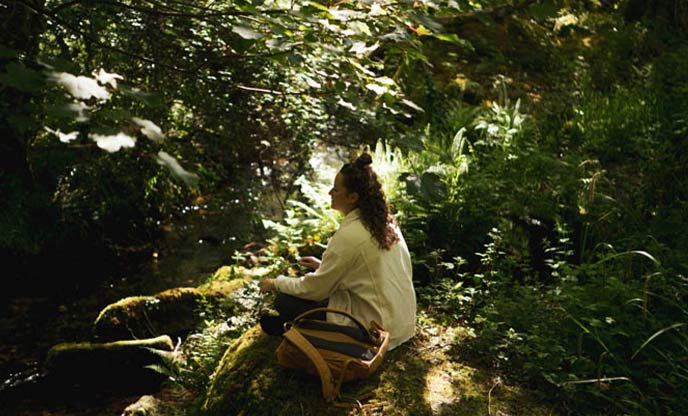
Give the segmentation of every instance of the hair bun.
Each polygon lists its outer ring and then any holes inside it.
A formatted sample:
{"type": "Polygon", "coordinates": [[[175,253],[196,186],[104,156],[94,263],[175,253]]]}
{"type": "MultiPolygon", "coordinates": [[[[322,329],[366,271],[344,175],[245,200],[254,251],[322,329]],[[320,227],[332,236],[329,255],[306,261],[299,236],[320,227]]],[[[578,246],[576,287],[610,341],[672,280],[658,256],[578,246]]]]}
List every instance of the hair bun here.
{"type": "Polygon", "coordinates": [[[367,153],[363,153],[355,160],[354,164],[358,167],[362,168],[372,164],[372,157],[367,153]]]}

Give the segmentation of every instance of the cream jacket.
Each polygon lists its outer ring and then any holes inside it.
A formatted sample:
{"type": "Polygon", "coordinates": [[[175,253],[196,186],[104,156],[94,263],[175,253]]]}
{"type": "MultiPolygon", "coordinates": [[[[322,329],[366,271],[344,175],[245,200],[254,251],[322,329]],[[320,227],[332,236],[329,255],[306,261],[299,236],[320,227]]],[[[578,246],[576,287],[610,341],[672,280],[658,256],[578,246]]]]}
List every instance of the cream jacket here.
{"type": "MultiPolygon", "coordinates": [[[[375,241],[360,220],[360,211],[356,209],[347,214],[342,221],[339,228],[329,241],[318,269],[299,278],[280,276],[274,281],[278,291],[308,300],[318,301],[329,298],[328,307],[346,311],[367,325],[374,319],[390,332],[390,350],[412,337],[415,332],[416,306],[416,297],[412,281],[412,267],[409,251],[400,230],[396,229],[400,241],[387,250],[380,249],[375,241]]],[[[327,320],[338,324],[351,325],[347,318],[336,314],[328,314],[327,320]]]]}

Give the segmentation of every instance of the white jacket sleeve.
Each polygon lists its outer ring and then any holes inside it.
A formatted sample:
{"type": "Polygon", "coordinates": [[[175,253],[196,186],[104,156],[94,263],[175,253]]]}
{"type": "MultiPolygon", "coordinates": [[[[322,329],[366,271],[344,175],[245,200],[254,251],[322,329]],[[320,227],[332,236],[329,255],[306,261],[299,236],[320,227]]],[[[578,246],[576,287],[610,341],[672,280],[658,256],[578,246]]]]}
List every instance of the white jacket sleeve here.
{"type": "Polygon", "coordinates": [[[350,263],[346,253],[340,254],[328,248],[323,254],[322,261],[319,268],[314,273],[309,273],[299,278],[295,278],[284,276],[278,276],[274,283],[277,290],[283,293],[309,300],[320,301],[329,297],[336,289],[340,280],[345,276],[350,263]]]}

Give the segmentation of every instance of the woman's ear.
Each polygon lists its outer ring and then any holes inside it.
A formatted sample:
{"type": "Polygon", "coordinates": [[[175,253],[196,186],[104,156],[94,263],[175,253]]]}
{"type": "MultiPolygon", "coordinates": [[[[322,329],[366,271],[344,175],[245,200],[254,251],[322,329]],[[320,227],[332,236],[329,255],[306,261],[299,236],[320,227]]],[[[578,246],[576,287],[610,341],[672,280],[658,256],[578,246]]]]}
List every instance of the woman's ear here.
{"type": "Polygon", "coordinates": [[[347,198],[349,202],[352,206],[356,206],[357,205],[359,200],[359,196],[357,192],[352,192],[347,195],[347,198]]]}

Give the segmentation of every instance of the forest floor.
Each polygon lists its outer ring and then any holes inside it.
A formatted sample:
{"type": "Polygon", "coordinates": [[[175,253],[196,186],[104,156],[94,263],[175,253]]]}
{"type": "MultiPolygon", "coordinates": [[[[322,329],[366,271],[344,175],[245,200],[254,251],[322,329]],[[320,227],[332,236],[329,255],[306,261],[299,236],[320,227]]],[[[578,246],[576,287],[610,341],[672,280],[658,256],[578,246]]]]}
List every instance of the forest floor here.
{"type": "Polygon", "coordinates": [[[270,337],[263,333],[258,325],[253,326],[232,342],[225,351],[206,394],[195,394],[177,386],[161,395],[172,399],[162,405],[168,414],[175,409],[186,408],[191,414],[226,415],[400,415],[489,415],[513,416],[522,415],[553,415],[561,413],[540,394],[512,381],[488,360],[481,359],[467,347],[476,336],[472,329],[420,301],[418,305],[416,335],[410,340],[388,353],[379,369],[370,378],[343,384],[338,401],[329,404],[322,397],[320,379],[298,371],[281,368],[275,359],[275,352],[283,337],[270,337]]]}
{"type": "MultiPolygon", "coordinates": [[[[279,368],[274,360],[274,351],[280,340],[260,334],[258,328],[248,331],[245,336],[254,338],[250,360],[260,360],[264,363],[249,365],[254,376],[247,382],[237,384],[238,390],[224,396],[229,400],[238,399],[235,403],[237,414],[366,415],[499,415],[503,416],[532,415],[554,415],[558,413],[526,388],[506,382],[495,369],[462,357],[461,343],[474,336],[471,330],[461,326],[453,326],[436,320],[422,308],[419,312],[419,324],[416,337],[389,353],[377,373],[369,379],[345,384],[342,388],[340,401],[328,405],[322,398],[319,379],[279,368]]],[[[237,370],[248,368],[245,364],[237,366],[237,370]]]]}

